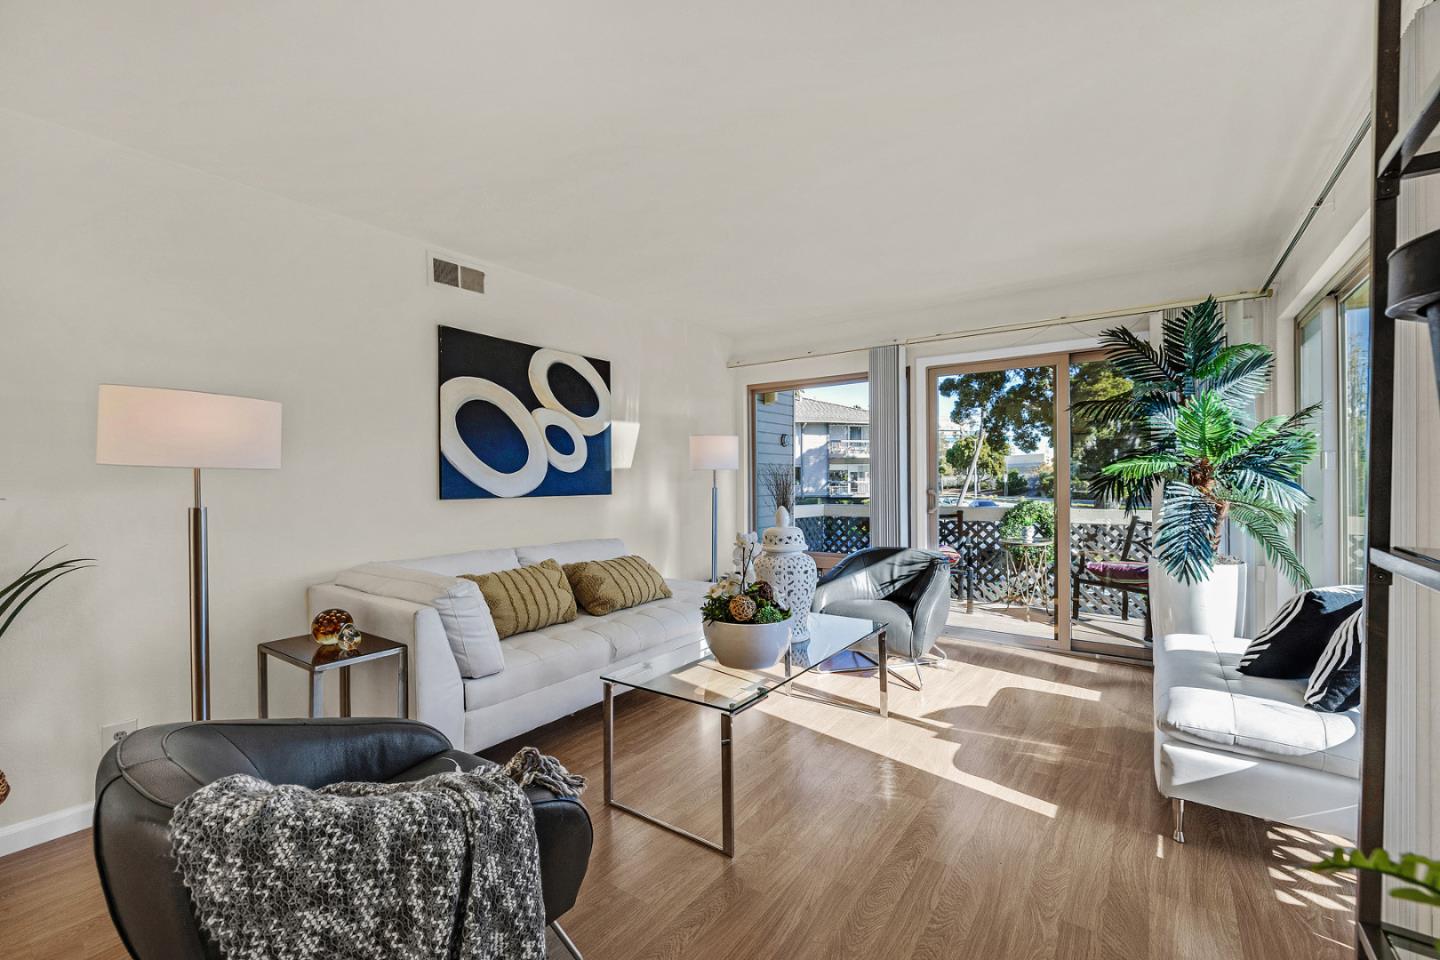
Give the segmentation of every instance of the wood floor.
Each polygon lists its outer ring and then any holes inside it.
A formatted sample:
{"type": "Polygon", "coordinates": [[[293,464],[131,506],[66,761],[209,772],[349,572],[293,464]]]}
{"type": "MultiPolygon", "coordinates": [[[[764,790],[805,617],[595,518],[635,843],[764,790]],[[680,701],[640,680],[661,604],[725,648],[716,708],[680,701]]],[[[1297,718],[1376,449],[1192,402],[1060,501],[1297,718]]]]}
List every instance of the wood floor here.
{"type": "MultiPolygon", "coordinates": [[[[1191,809],[1183,847],[1169,841],[1169,807],[1155,792],[1151,770],[1149,673],[1146,669],[1016,648],[946,641],[950,662],[926,672],[921,694],[891,683],[891,719],[797,697],[776,697],[735,719],[738,856],[732,861],[602,805],[599,711],[590,710],[525,738],[593,779],[586,799],[595,824],[595,847],[580,901],[562,922],[589,960],[801,958],[1233,958],[1350,958],[1353,880],[1305,871],[1329,840],[1219,811],[1191,809]]],[[[718,715],[675,701],[635,693],[617,699],[617,798],[718,838],[718,715]]],[[[0,860],[0,954],[18,960],[124,958],[105,915],[84,833],[0,860]]],[[[876,702],[874,677],[834,675],[816,679],[812,688],[867,706],[876,702]]],[[[486,754],[508,755],[511,743],[486,754]]]]}

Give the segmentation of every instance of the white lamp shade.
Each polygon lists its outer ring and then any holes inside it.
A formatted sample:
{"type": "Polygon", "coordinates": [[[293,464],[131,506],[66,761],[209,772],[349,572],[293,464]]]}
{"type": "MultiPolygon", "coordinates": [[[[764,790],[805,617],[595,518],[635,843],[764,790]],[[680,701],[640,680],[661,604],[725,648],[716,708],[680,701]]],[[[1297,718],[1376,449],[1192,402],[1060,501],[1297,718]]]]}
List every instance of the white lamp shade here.
{"type": "Polygon", "coordinates": [[[638,439],[639,423],[635,421],[612,420],[611,425],[611,460],[613,469],[628,469],[632,467],[638,439]]]}
{"type": "Polygon", "coordinates": [[[691,468],[697,470],[734,470],[739,468],[739,437],[731,435],[692,435],[690,439],[690,458],[691,468]]]}
{"type": "Polygon", "coordinates": [[[279,468],[281,464],[281,403],[271,401],[182,390],[104,384],[99,387],[97,424],[96,463],[106,464],[200,468],[279,468]]]}

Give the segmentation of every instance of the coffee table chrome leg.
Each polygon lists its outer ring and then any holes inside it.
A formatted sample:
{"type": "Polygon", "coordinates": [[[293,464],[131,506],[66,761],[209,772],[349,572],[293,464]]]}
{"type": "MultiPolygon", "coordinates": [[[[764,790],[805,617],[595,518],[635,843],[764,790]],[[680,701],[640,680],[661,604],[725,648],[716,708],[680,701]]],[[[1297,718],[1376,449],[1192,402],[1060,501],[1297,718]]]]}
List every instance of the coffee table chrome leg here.
{"type": "Polygon", "coordinates": [[[733,716],[725,712],[721,716],[721,742],[720,747],[721,759],[722,795],[722,851],[728,857],[733,858],[735,854],[734,795],[732,746],[733,716]]]}
{"type": "Polygon", "coordinates": [[[888,718],[888,649],[886,632],[882,630],[878,636],[878,673],[880,686],[879,699],[879,715],[883,718],[888,718]]]}
{"type": "Polygon", "coordinates": [[[584,960],[578,948],[557,922],[552,922],[549,926],[554,933],[557,939],[570,955],[576,960],[584,960]]]}
{"type": "Polygon", "coordinates": [[[721,713],[722,835],[722,843],[719,844],[614,799],[614,734],[613,683],[602,680],[603,699],[602,714],[603,742],[603,789],[605,805],[609,806],[731,858],[735,855],[732,736],[733,716],[727,713],[721,713]]]}
{"type": "Polygon", "coordinates": [[[603,706],[602,710],[603,726],[603,793],[605,805],[613,804],[613,750],[614,732],[613,685],[610,681],[603,681],[603,706]]]}

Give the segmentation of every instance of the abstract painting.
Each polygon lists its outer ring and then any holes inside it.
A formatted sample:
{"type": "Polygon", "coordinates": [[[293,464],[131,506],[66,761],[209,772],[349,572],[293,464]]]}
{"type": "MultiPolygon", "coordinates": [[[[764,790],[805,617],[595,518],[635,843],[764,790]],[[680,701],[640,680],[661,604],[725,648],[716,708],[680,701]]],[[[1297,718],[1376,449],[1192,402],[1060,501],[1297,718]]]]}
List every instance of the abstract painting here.
{"type": "Polygon", "coordinates": [[[439,491],[441,500],[611,494],[611,373],[608,361],[443,326],[439,327],[439,491]]]}

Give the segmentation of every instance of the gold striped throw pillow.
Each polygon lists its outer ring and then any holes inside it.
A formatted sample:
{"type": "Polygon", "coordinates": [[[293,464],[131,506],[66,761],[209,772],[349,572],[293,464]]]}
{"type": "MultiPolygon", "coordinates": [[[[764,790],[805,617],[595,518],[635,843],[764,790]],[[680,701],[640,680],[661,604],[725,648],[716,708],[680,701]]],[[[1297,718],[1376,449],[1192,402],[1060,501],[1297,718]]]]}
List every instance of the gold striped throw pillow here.
{"type": "Polygon", "coordinates": [[[548,559],[538,564],[477,575],[463,575],[477,584],[488,605],[500,639],[560,623],[573,621],[577,616],[576,599],[564,572],[555,560],[548,559]]]}
{"type": "Polygon", "coordinates": [[[589,615],[601,616],[647,602],[672,597],[671,591],[658,571],[641,557],[633,555],[608,560],[588,561],[564,565],[564,572],[579,603],[589,615]]]}

